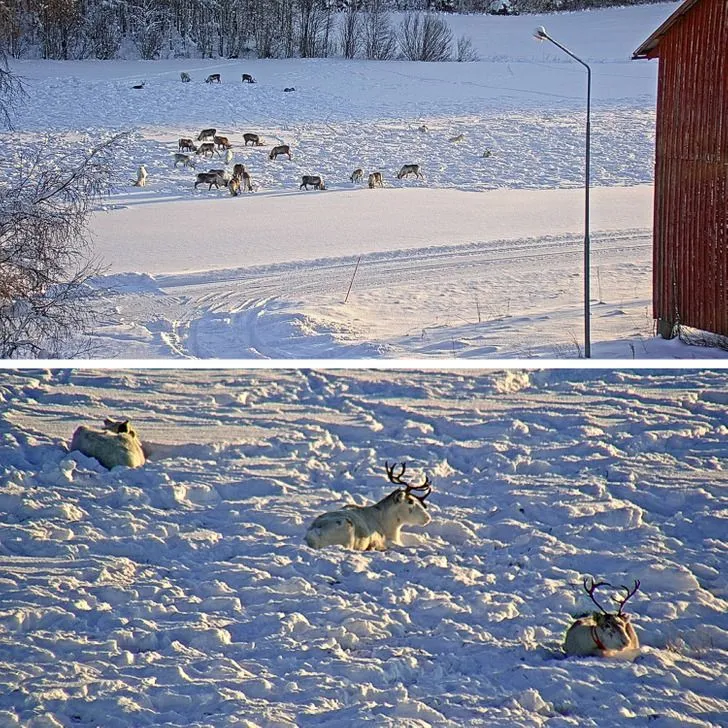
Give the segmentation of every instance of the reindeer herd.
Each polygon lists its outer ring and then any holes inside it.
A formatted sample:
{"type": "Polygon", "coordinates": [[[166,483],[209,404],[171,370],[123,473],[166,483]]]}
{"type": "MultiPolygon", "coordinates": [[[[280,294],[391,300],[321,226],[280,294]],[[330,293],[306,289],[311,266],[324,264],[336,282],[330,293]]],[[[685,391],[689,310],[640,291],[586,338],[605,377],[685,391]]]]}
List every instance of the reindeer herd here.
{"type": "MultiPolygon", "coordinates": [[[[406,462],[395,466],[385,462],[387,480],[397,488],[374,504],[365,506],[350,504],[318,516],[311,522],[304,536],[305,543],[314,550],[334,546],[363,551],[383,551],[393,546],[401,546],[401,531],[406,526],[427,526],[432,520],[426,501],[432,491],[432,482],[426,473],[421,484],[413,484],[406,479],[406,462]]],[[[606,581],[596,581],[586,578],[583,583],[584,590],[599,610],[579,615],[566,631],[562,649],[567,657],[592,657],[633,656],[641,645],[628,615],[623,611],[626,603],[639,589],[641,581],[635,580],[632,588],[623,585],[616,587],[606,581]],[[617,612],[609,612],[596,600],[595,591],[602,586],[624,591],[622,598],[612,597],[618,606],[617,612]]],[[[118,466],[137,468],[146,464],[147,451],[128,420],[117,421],[106,418],[101,429],[81,426],[74,432],[69,449],[95,459],[108,469],[118,466]]]]}
{"type": "MultiPolygon", "coordinates": [[[[178,139],[178,151],[173,153],[173,168],[189,168],[195,171],[199,159],[211,160],[224,155],[225,165],[230,165],[234,158],[233,145],[229,137],[218,134],[217,128],[212,127],[201,130],[195,138],[183,137],[178,139]]],[[[202,172],[196,172],[194,187],[195,191],[201,185],[207,184],[208,192],[213,186],[217,189],[227,188],[232,196],[236,196],[242,191],[254,192],[254,187],[250,174],[242,164],[235,164],[232,174],[226,168],[215,168],[202,172]]],[[[300,190],[325,190],[326,186],[323,177],[319,174],[306,174],[301,177],[300,190]]],[[[406,163],[402,166],[395,178],[401,180],[412,175],[417,179],[425,180],[419,164],[406,163]]],[[[268,155],[268,160],[275,161],[280,155],[293,160],[290,144],[273,145],[268,155]]],[[[243,136],[243,146],[262,147],[267,145],[265,141],[258,133],[246,132],[243,136]]],[[[369,189],[385,187],[381,170],[369,173],[366,179],[369,189]]],[[[145,165],[140,165],[134,186],[146,186],[148,175],[145,165]]],[[[363,168],[356,168],[348,178],[354,184],[363,183],[365,175],[363,168]]]]}

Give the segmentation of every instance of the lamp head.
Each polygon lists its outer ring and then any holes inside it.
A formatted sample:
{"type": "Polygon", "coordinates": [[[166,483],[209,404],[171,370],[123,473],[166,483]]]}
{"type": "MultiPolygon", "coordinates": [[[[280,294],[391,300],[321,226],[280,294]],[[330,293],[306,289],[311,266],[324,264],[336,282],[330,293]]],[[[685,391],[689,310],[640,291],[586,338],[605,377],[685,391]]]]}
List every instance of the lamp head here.
{"type": "Polygon", "coordinates": [[[541,41],[550,39],[544,27],[539,25],[534,32],[534,36],[536,39],[541,41]]]}

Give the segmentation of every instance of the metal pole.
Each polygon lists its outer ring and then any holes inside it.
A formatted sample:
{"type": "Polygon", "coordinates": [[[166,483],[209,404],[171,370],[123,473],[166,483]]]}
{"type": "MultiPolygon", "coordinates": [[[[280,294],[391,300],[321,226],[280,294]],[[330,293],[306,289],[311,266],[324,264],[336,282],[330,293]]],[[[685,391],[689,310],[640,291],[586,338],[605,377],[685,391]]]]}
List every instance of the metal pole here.
{"type": "Polygon", "coordinates": [[[585,222],[584,245],[584,316],[585,358],[591,358],[590,311],[590,118],[591,96],[591,68],[585,63],[587,70],[587,98],[586,121],[585,177],[585,222]]]}
{"type": "Polygon", "coordinates": [[[584,252],[583,270],[584,284],[584,352],[585,358],[591,358],[590,309],[590,135],[591,85],[591,69],[589,65],[575,55],[571,51],[548,35],[542,27],[535,32],[535,37],[540,40],[548,40],[587,69],[586,126],[585,153],[585,179],[584,252]]]}
{"type": "Polygon", "coordinates": [[[361,254],[358,258],[350,283],[344,302],[344,305],[348,300],[348,298],[353,285],[354,279],[358,270],[361,258],[361,254]]]}

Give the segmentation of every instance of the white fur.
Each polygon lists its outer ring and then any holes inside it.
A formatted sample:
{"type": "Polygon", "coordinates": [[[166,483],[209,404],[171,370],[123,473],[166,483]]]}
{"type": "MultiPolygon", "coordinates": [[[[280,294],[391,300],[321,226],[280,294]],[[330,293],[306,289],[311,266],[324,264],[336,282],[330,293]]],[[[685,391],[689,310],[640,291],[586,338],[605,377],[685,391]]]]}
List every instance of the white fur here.
{"type": "Polygon", "coordinates": [[[405,525],[427,525],[432,519],[419,499],[407,494],[402,490],[396,490],[373,506],[347,506],[339,510],[325,513],[319,516],[313,521],[306,534],[306,543],[313,548],[321,548],[332,545],[338,545],[357,550],[384,550],[390,545],[400,545],[400,530],[405,525]]]}
{"type": "Polygon", "coordinates": [[[71,451],[77,450],[89,457],[95,458],[105,467],[109,469],[119,465],[131,467],[140,467],[145,464],[146,460],[142,445],[135,431],[128,426],[128,422],[114,422],[110,420],[105,420],[104,429],[100,430],[85,426],[79,426],[74,433],[70,447],[71,451]],[[126,426],[128,431],[119,431],[126,426]]]}
{"type": "Polygon", "coordinates": [[[613,656],[625,651],[639,648],[639,641],[627,614],[604,614],[595,612],[590,615],[578,618],[568,629],[565,637],[564,650],[567,656],[613,656]],[[605,649],[600,648],[595,636],[601,643],[605,649]]]}
{"type": "Polygon", "coordinates": [[[137,178],[135,182],[134,181],[134,186],[138,186],[142,187],[146,185],[148,174],[145,165],[141,164],[139,167],[137,173],[137,178]]]}

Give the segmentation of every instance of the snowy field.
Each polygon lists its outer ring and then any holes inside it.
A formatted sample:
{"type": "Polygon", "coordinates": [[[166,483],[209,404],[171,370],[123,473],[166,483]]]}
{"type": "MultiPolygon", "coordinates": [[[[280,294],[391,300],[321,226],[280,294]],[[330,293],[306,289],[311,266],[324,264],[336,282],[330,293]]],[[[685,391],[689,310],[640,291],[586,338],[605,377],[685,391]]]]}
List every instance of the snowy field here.
{"type": "Polygon", "coordinates": [[[247,371],[5,371],[0,382],[0,725],[32,727],[323,727],[534,726],[724,726],[728,724],[728,476],[728,377],[725,371],[682,370],[660,372],[587,370],[446,372],[271,370],[247,371]],[[434,483],[428,527],[405,530],[404,546],[382,553],[311,549],[302,543],[306,527],[317,514],[349,502],[368,503],[392,490],[384,475],[384,461],[406,461],[416,481],[426,471],[434,483]],[[572,616],[592,606],[580,586],[586,575],[628,585],[638,578],[642,586],[627,606],[643,647],[633,659],[563,658],[561,643],[572,616]],[[106,469],[66,446],[77,424],[93,424],[108,414],[131,417],[152,455],[143,469],[106,469]]]}
{"type": "MultiPolygon", "coordinates": [[[[129,131],[119,163],[120,185],[92,222],[95,251],[107,270],[98,285],[111,288],[94,341],[94,356],[113,358],[210,358],[577,357],[581,354],[585,72],[552,45],[536,42],[531,33],[539,23],[593,66],[592,173],[593,356],[631,358],[717,356],[720,352],[655,340],[651,316],[651,231],[656,63],[628,60],[632,52],[677,6],[672,3],[547,16],[448,17],[456,36],[469,34],[481,59],[478,63],[365,62],[336,59],[287,60],[13,61],[13,69],[25,78],[29,95],[5,141],[18,134],[30,142],[46,131],[64,135],[70,145],[129,131]],[[252,175],[256,193],[233,199],[226,190],[194,189],[195,171],[172,166],[178,140],[212,126],[232,140],[235,163],[244,163],[252,175]],[[372,190],[348,181],[356,167],[382,171],[386,188],[372,190]],[[301,174],[322,174],[327,191],[299,191],[301,174]],[[425,180],[395,178],[403,163],[420,163],[425,180]],[[289,143],[294,158],[268,159],[273,144],[289,143]],[[150,172],[147,188],[130,185],[141,162],[150,172]],[[266,140],[262,147],[243,146],[242,134],[255,131],[266,140]],[[211,71],[222,75],[220,85],[202,82],[211,71]],[[344,303],[358,258],[362,257],[348,300],[344,303]],[[243,72],[254,75],[257,84],[239,83],[243,72]],[[180,83],[180,71],[191,74],[192,83],[180,83]],[[144,79],[145,89],[130,88],[144,79]]],[[[198,163],[200,170],[226,166],[223,158],[198,163]]]]}

